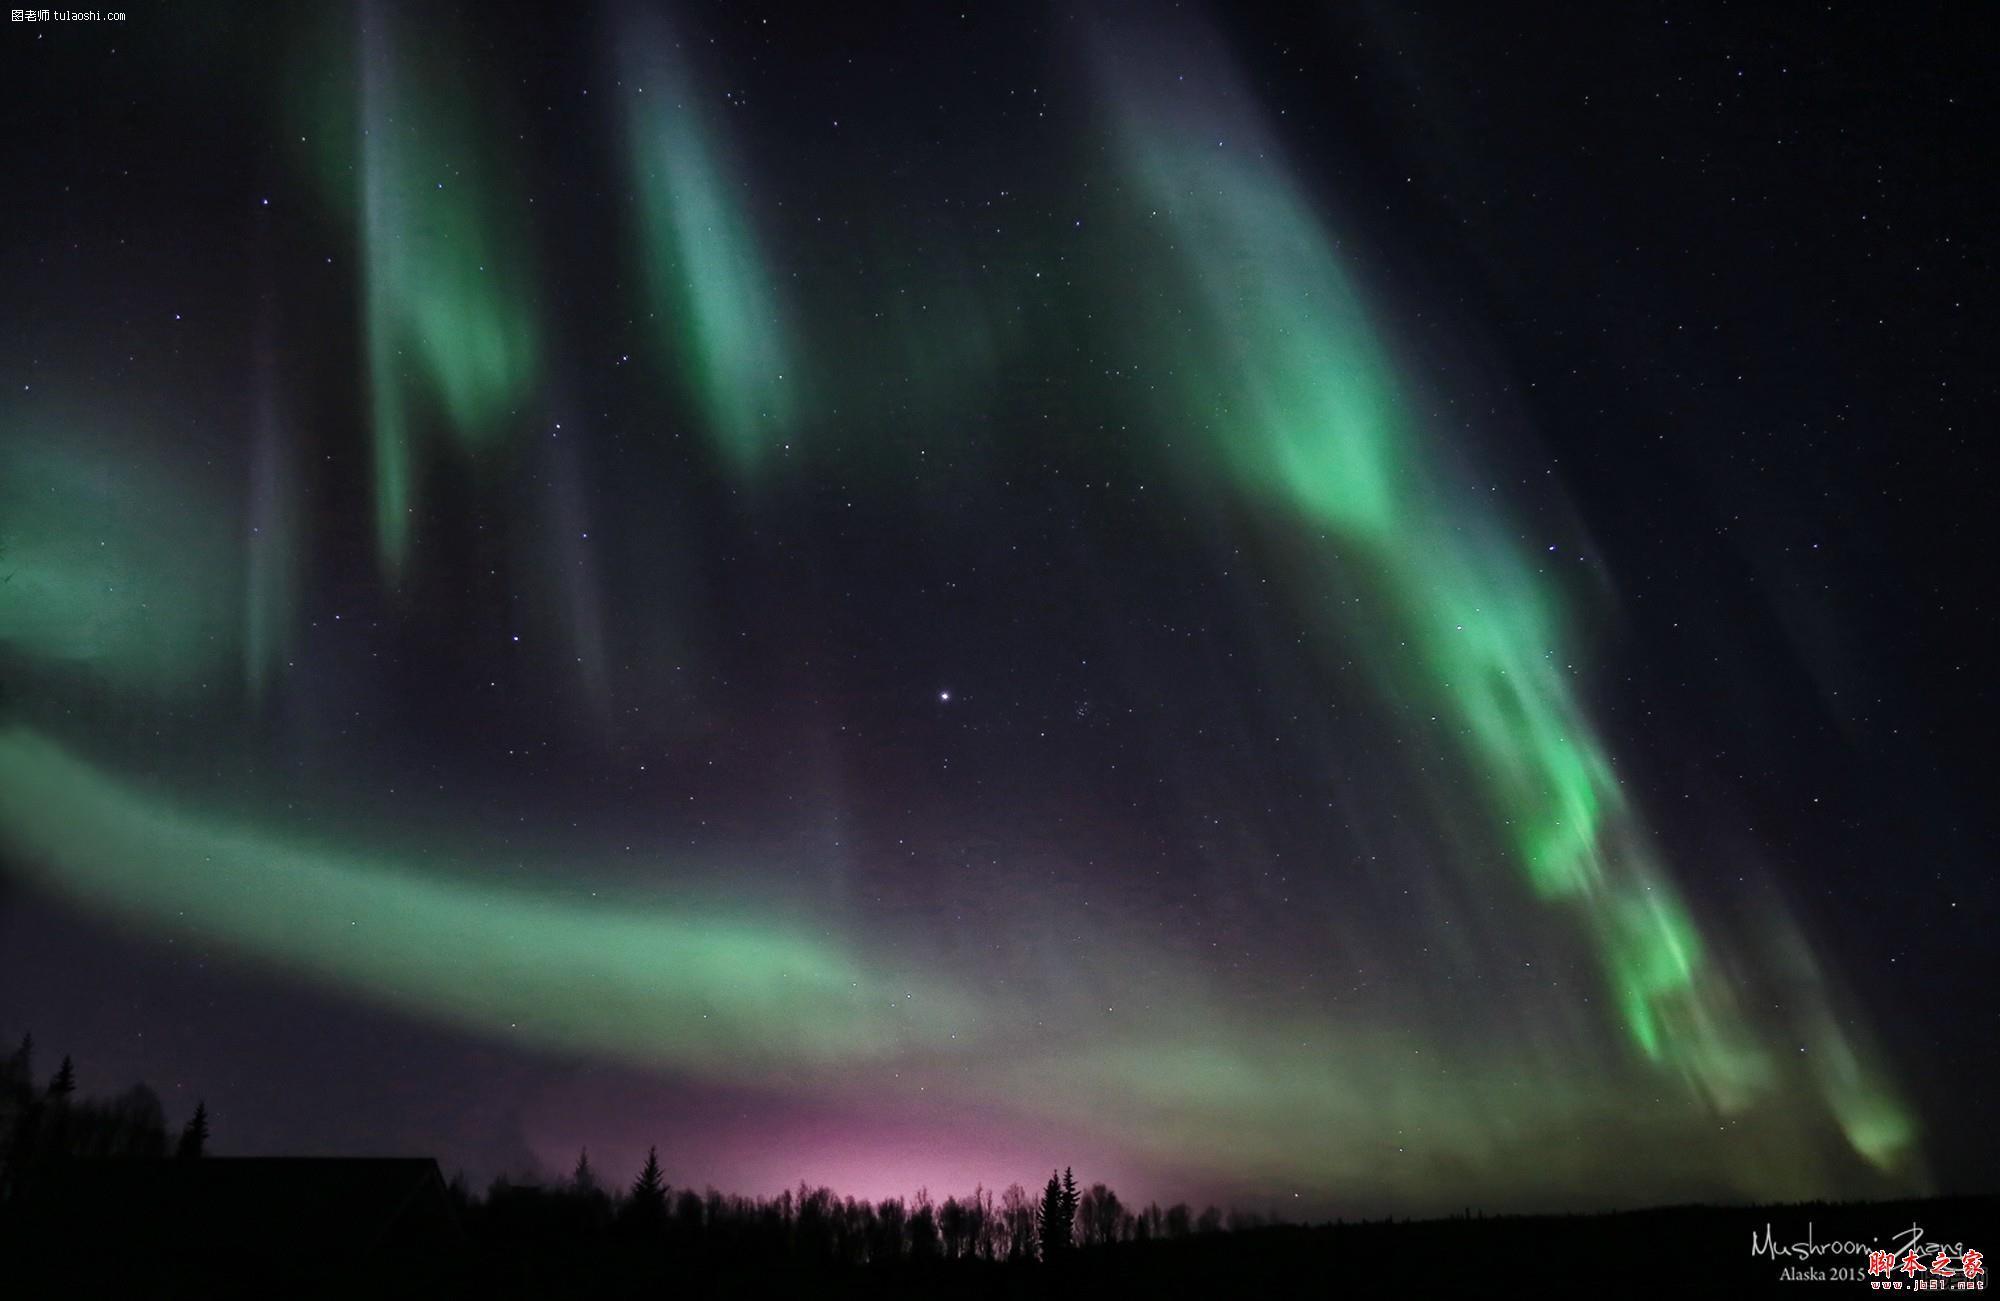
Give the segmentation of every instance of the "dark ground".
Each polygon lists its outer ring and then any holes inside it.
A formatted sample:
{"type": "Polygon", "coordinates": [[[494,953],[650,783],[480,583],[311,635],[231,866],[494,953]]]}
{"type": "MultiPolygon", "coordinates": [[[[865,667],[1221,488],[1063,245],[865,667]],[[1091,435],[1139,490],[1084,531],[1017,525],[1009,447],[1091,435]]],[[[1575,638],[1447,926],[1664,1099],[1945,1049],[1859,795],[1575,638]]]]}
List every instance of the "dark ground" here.
{"type": "MultiPolygon", "coordinates": [[[[1904,1254],[1912,1241],[1937,1249],[1983,1251],[1993,1244],[1999,1198],[1983,1196],[1856,1204],[1811,1204],[1732,1208],[1696,1206],[1588,1216],[1505,1217],[1274,1227],[1079,1250],[1059,1269],[1024,1262],[940,1261],[879,1267],[816,1265],[772,1254],[739,1254],[575,1233],[556,1223],[500,1222],[475,1205],[453,1231],[433,1241],[350,1253],[337,1241],[321,1241],[303,1259],[276,1257],[254,1241],[231,1245],[228,1225],[208,1224],[198,1240],[97,1241],[88,1220],[36,1227],[26,1241],[18,1218],[1,1238],[11,1279],[39,1283],[20,1295],[105,1296],[334,1295],[458,1297],[1028,1296],[1337,1296],[1387,1293],[1501,1295],[1728,1296],[1810,1286],[1812,1295],[1872,1290],[1866,1254],[1824,1250],[1845,1241],[1904,1254]]],[[[1898,1272],[1890,1290],[1914,1290],[1898,1272]]]]}

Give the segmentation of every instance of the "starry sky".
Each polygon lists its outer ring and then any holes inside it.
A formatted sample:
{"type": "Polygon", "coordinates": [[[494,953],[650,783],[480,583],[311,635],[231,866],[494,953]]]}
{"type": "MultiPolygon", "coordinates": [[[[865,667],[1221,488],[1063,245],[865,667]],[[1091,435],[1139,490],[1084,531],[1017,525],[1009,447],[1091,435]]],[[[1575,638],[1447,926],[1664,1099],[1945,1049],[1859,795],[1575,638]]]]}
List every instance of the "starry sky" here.
{"type": "Polygon", "coordinates": [[[1990,89],[1971,13],[1616,5],[1551,22],[1501,6],[436,6],[133,9],[124,23],[12,24],[4,34],[0,352],[0,1033],[73,1055],[86,1093],[148,1081],[175,1120],[205,1097],[219,1153],[430,1153],[474,1178],[632,1165],[655,1143],[672,1182],[763,1193],[804,1180],[871,1197],[1029,1182],[1056,1163],[1122,1193],[1315,1215],[1895,1194],[1979,1186],[2000,1163],[1979,1099],[1995,1068],[1992,732],[1990,89]]]}

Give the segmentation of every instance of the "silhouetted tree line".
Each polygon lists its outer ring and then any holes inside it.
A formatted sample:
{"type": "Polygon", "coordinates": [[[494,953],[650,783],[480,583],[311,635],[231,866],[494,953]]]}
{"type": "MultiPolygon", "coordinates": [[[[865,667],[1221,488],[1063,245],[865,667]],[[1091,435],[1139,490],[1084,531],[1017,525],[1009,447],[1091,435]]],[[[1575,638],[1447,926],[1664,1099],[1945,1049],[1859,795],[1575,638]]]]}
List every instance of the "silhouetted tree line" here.
{"type": "MultiPolygon", "coordinates": [[[[0,1065],[0,1204],[30,1193],[40,1177],[56,1164],[76,1160],[163,1159],[168,1153],[167,1122],[158,1096],[142,1083],[108,1099],[80,1099],[75,1065],[67,1055],[45,1085],[36,1083],[33,1036],[29,1034],[0,1065]]],[[[174,1148],[177,1158],[192,1159],[205,1155],[209,1126],[205,1103],[199,1103],[174,1148]]]]}
{"type": "Polygon", "coordinates": [[[38,1077],[31,1039],[0,1063],[0,1256],[13,1296],[231,1296],[255,1278],[259,1295],[526,1298],[885,1296],[1323,1295],[1334,1278],[1346,1292],[1493,1290],[1496,1278],[1587,1295],[1730,1295],[1771,1286],[1782,1263],[1741,1251],[1743,1231],[1768,1222],[1813,1224],[1823,1240],[1867,1241],[1886,1224],[1933,1223],[1970,1234],[1997,1220],[1992,1196],[1768,1208],[1690,1206],[1588,1216],[1474,1216],[1299,1226],[1189,1205],[1129,1207],[1104,1183],[1080,1186],[1072,1170],[1052,1171],[1037,1197],[1019,1184],[954,1196],[861,1200],[803,1183],[774,1197],[747,1197],[674,1185],[654,1149],[635,1176],[606,1179],[583,1151],[566,1179],[530,1185],[499,1181],[475,1198],[459,1177],[445,1193],[429,1160],[360,1163],[420,1167],[427,1185],[398,1170],[356,1200],[314,1197],[314,1169],[280,1169],[269,1216],[245,1215],[243,1203],[193,1201],[194,1213],[157,1230],[160,1202],[63,1201],[63,1183],[97,1196],[131,1182],[186,1193],[255,1162],[204,1161],[210,1117],[199,1104],[173,1144],[157,1097],[140,1085],[104,1100],[84,1098],[74,1062],[38,1077]],[[370,1224],[411,1233],[350,1235],[348,1228],[370,1224]],[[423,1215],[409,1214],[420,1186],[432,1190],[423,1215]],[[314,1234],[315,1214],[343,1228],[314,1234]],[[155,1162],[139,1176],[123,1162],[155,1162]],[[1662,1254],[1660,1242],[1692,1245],[1662,1254]]]}
{"type": "MultiPolygon", "coordinates": [[[[566,1179],[538,1184],[495,1180],[483,1199],[469,1195],[461,1175],[448,1191],[470,1236],[502,1252],[580,1253],[596,1247],[726,1259],[788,1260],[801,1264],[873,1265],[888,1262],[1060,1262],[1083,1250],[1176,1239],[1257,1226],[1260,1218],[1180,1205],[1129,1207],[1103,1182],[1080,1188],[1072,1171],[1052,1172],[1039,1199],[1017,1182],[998,1192],[983,1186],[938,1200],[925,1188],[908,1198],[859,1199],[803,1183],[773,1197],[736,1195],[672,1184],[654,1148],[631,1181],[602,1179],[585,1150],[566,1179]]],[[[33,1196],[37,1183],[66,1161],[202,1159],[211,1127],[205,1103],[200,1101],[172,1144],[160,1099],[142,1083],[105,1100],[82,1098],[74,1063],[66,1056],[45,1083],[36,1077],[31,1035],[0,1066],[0,1205],[33,1196]]]]}
{"type": "Polygon", "coordinates": [[[925,1188],[910,1198],[858,1199],[804,1183],[771,1197],[751,1197],[671,1185],[654,1148],[631,1183],[606,1187],[584,1150],[567,1179],[551,1184],[519,1184],[497,1179],[480,1202],[461,1196],[475,1235],[515,1244],[581,1239],[656,1246],[660,1250],[723,1257],[783,1258],[854,1265],[930,1261],[1059,1262],[1079,1250],[1192,1236],[1260,1225],[1261,1217],[1223,1213],[1211,1205],[1196,1215],[1187,1205],[1128,1207],[1102,1182],[1080,1189],[1071,1170],[1052,1175],[1038,1201],[1019,1182],[997,1192],[983,1186],[938,1200],[925,1188]]]}

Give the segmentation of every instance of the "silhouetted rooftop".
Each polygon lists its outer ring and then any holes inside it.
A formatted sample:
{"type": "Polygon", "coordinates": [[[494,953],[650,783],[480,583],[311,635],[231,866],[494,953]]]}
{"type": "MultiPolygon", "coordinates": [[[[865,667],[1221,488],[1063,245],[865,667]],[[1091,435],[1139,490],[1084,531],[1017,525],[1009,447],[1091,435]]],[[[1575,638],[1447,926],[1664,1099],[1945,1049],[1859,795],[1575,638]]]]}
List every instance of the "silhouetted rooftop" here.
{"type": "Polygon", "coordinates": [[[301,1260],[350,1260],[380,1252],[430,1248],[456,1242],[462,1234],[436,1160],[429,1158],[204,1158],[193,1161],[66,1161],[45,1171],[29,1212],[43,1231],[61,1235],[83,1231],[96,1241],[301,1260]]]}

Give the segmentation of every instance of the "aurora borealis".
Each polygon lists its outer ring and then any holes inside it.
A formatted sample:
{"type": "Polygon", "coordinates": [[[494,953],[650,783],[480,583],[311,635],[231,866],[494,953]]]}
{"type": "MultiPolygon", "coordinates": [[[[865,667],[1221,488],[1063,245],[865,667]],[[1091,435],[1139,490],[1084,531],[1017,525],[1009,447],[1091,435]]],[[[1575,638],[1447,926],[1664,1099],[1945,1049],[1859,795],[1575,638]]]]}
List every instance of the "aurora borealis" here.
{"type": "Polygon", "coordinates": [[[218,17],[11,40],[21,205],[8,218],[0,463],[0,1028],[210,1107],[225,1151],[426,1151],[483,1176],[631,1164],[657,1143],[676,1183],[754,1190],[810,1180],[873,1196],[1087,1169],[1125,1193],[1338,1214],[1884,1195],[1964,1185],[1996,1155],[1973,1121],[1991,1067],[1992,818],[1978,778],[1981,495],[1976,226],[1952,186],[1978,135],[1957,115],[1953,60],[1870,117],[1841,88],[1864,57],[1931,58],[1950,33],[1603,14],[1558,38],[1491,13],[1058,10],[845,14],[613,3],[561,15],[513,5],[426,16],[372,2],[237,25],[218,17]]]}

